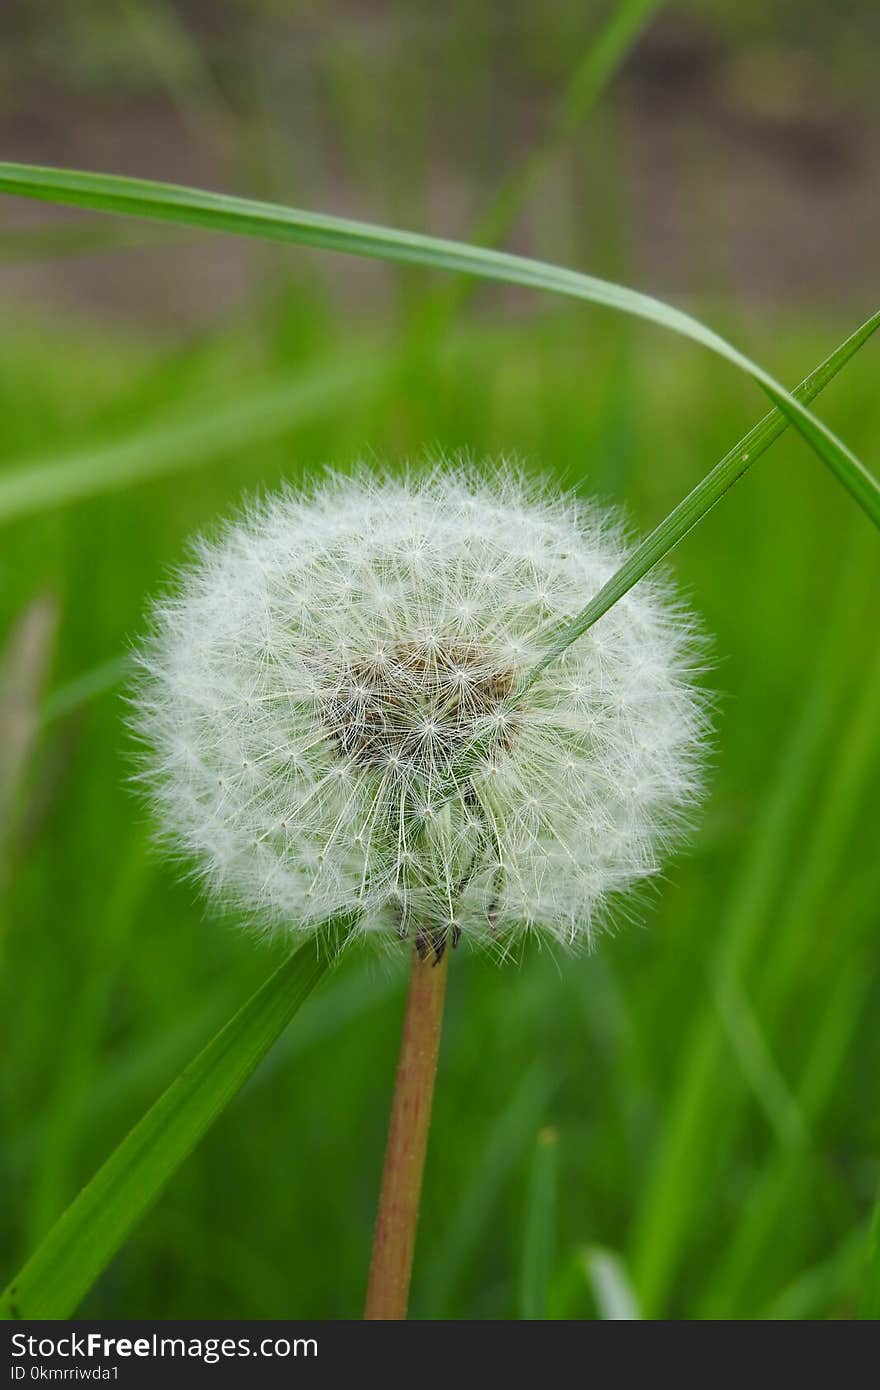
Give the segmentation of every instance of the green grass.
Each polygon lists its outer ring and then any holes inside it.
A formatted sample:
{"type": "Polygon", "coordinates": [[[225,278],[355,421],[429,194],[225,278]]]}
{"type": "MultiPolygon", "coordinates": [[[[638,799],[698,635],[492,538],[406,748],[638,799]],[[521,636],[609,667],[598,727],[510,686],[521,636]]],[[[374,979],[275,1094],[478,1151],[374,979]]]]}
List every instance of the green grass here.
{"type": "Polygon", "coordinates": [[[546,1320],[549,1312],[549,1286],[555,1260],[559,1157],[558,1150],[558,1133],[548,1126],[538,1133],[527,1190],[520,1278],[519,1304],[520,1318],[532,1320],[546,1320]]]}
{"type": "Polygon", "coordinates": [[[641,319],[697,343],[753,378],[876,524],[880,527],[880,483],[839,438],[771,374],[713,329],[684,311],[647,294],[592,275],[483,246],[287,206],[163,182],[70,169],[0,162],[0,192],[85,210],[124,215],[269,241],[320,249],[422,269],[444,271],[566,297],[641,319]]]}
{"type": "MultiPolygon", "coordinates": [[[[172,1178],[79,1308],[84,1317],[358,1317],[362,1303],[403,999],[404,968],[352,953],[314,995],[181,1167],[177,1161],[217,1112],[210,1094],[185,1136],[153,1124],[120,1141],[285,958],[215,917],[151,848],[147,817],[127,783],[134,763],[120,686],[148,604],[199,528],[211,528],[245,493],[367,457],[398,461],[440,449],[516,455],[557,482],[622,506],[645,541],[626,580],[678,540],[673,567],[712,635],[717,736],[710,798],[691,847],[592,959],[560,960],[531,949],[505,970],[462,951],[454,959],[411,1307],[415,1317],[880,1317],[877,1112],[880,986],[876,942],[880,670],[877,665],[878,535],[791,430],[729,496],[724,491],[780,430],[778,416],[730,455],[757,415],[751,383],[692,346],[621,317],[530,295],[509,300],[477,280],[393,267],[389,310],[357,327],[357,279],[331,302],[315,268],[334,274],[338,259],[266,247],[247,306],[211,331],[152,342],[139,325],[89,327],[84,314],[38,320],[0,303],[13,330],[0,341],[0,1286],[51,1232],[48,1263],[30,1267],[27,1306],[72,1304],[168,1173],[172,1178]],[[94,1215],[100,1242],[83,1269],[65,1235],[94,1215]],[[56,1219],[111,1155],[106,1203],[90,1188],[61,1227],[56,1219]]],[[[468,240],[505,245],[531,211],[538,250],[639,285],[647,278],[629,263],[623,111],[605,92],[657,3],[631,0],[509,24],[496,61],[490,13],[468,7],[452,22],[437,92],[427,79],[426,34],[393,21],[390,54],[368,60],[346,27],[308,62],[332,136],[321,143],[285,67],[263,73],[249,53],[216,64],[187,8],[128,0],[99,42],[91,13],[65,33],[82,70],[136,72],[139,91],[161,90],[195,139],[232,145],[233,186],[281,202],[306,203],[309,162],[339,161],[361,202],[387,222],[429,227],[431,153],[440,116],[473,159],[468,240]],[[534,94],[549,77],[555,92],[526,144],[495,126],[496,83],[534,94]],[[573,202],[569,242],[555,240],[560,191],[573,202]]],[[[800,381],[874,306],[819,310],[807,285],[799,303],[739,320],[727,285],[690,320],[611,287],[613,302],[720,346],[700,325],[710,321],[784,383],[800,381]]],[[[460,246],[237,204],[237,226],[375,255],[418,260],[608,299],[608,284],[460,246]]],[[[113,251],[147,299],[158,255],[173,287],[176,249],[204,234],[146,221],[78,217],[0,228],[0,260],[8,266],[113,251]]],[[[860,458],[875,459],[880,420],[874,341],[826,389],[817,411],[860,458]]],[[[780,41],[786,22],[717,0],[722,23],[780,41]]],[[[871,483],[801,416],[809,440],[871,506],[871,483]]],[[[727,172],[704,163],[696,140],[689,172],[718,197],[727,172]]],[[[858,38],[827,74],[849,92],[858,38]]],[[[817,31],[811,5],[797,20],[797,43],[808,51],[817,31]]],[[[249,1066],[282,1024],[252,1033],[249,1066]]],[[[688,247],[712,243],[710,226],[688,226],[688,247]]]]}
{"type": "Polygon", "coordinates": [[[318,943],[307,942],[283,964],[184,1070],[86,1186],[6,1290],[0,1313],[5,1319],[69,1318],[164,1186],[249,1077],[335,960],[336,948],[328,947],[327,932],[322,930],[318,943]]]}
{"type": "MultiPolygon", "coordinates": [[[[561,962],[533,951],[506,970],[462,953],[454,960],[413,1296],[415,1316],[517,1316],[523,1305],[524,1251],[544,1259],[533,1228],[535,1136],[548,1123],[560,1134],[556,1237],[548,1306],[570,1316],[616,1316],[610,1270],[649,1315],[773,1315],[808,1305],[819,1318],[853,1311],[862,1286],[865,1229],[878,1179],[875,1107],[877,974],[869,933],[879,880],[872,848],[880,697],[870,671],[878,560],[873,528],[794,439],[785,439],[676,551],[676,571],[713,633],[719,733],[712,795],[691,852],[671,863],[667,881],[595,958],[561,962]],[[560,1304],[554,1292],[577,1261],[582,1270],[560,1304]]],[[[433,359],[417,353],[380,393],[348,392],[340,409],[277,417],[251,449],[239,436],[167,472],[8,523],[1,563],[4,631],[38,594],[53,594],[61,614],[48,684],[56,693],[121,655],[142,628],[146,601],[185,552],[187,538],[252,489],[371,453],[399,459],[431,446],[518,455],[568,485],[623,503],[640,530],[651,528],[751,422],[749,385],[683,346],[658,358],[642,333],[625,332],[611,355],[572,312],[499,328],[467,327],[433,359]]],[[[208,912],[149,849],[146,817],[126,784],[132,757],[119,695],[107,689],[56,709],[32,753],[2,857],[9,890],[3,906],[3,1247],[10,1276],[118,1141],[278,960],[208,912]]],[[[362,1298],[402,999],[402,973],[353,955],[315,999],[188,1161],[82,1306],[83,1314],[162,1316],[357,1316],[362,1298]]],[[[46,326],[0,348],[0,394],[7,468],[17,474],[25,458],[106,457],[122,436],[134,442],[249,399],[310,377],[333,352],[333,322],[316,327],[289,307],[181,352],[46,326]],[[241,342],[257,341],[259,361],[243,364],[241,342]]],[[[877,437],[876,349],[869,344],[827,391],[823,411],[860,449],[877,437]]],[[[777,374],[795,381],[852,325],[816,319],[776,325],[777,374]]],[[[380,372],[383,348],[367,349],[380,372]]]]}

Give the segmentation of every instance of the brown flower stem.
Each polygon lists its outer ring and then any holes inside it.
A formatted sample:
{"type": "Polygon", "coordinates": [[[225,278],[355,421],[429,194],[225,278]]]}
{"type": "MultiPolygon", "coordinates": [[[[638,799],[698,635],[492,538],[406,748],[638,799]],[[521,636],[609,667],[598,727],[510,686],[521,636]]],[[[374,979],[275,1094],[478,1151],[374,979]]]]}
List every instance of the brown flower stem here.
{"type": "Polygon", "coordinates": [[[364,1316],[368,1320],[402,1320],[406,1317],[420,1198],[440,1040],[449,950],[444,950],[438,961],[433,950],[423,950],[424,957],[414,948],[389,1129],[364,1316]]]}

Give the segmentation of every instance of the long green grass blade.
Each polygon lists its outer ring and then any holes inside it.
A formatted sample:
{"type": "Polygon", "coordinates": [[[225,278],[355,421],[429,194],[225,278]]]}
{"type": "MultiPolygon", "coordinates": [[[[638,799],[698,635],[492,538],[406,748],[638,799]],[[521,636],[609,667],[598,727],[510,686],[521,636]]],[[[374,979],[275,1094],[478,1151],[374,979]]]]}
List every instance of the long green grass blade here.
{"type": "Polygon", "coordinates": [[[554,1128],[545,1128],[538,1133],[527,1190],[519,1297],[520,1317],[525,1320],[543,1320],[547,1318],[548,1290],[554,1251],[559,1172],[559,1156],[558,1133],[554,1128]]]}
{"type": "Polygon", "coordinates": [[[183,1072],[130,1133],[71,1204],[0,1298],[0,1317],[7,1319],[56,1319],[70,1316],[167,1182],[236,1093],[337,957],[346,922],[329,922],[319,941],[309,940],[279,968],[183,1072]]]}
{"type": "Polygon", "coordinates": [[[765,370],[708,327],[691,316],[655,298],[592,276],[497,250],[269,203],[147,180],[0,161],[0,192],[105,212],[124,214],[330,250],[391,262],[448,271],[518,285],[602,305],[654,323],[697,342],[754,378],[876,523],[880,527],[880,484],[832,432],[765,370]]]}
{"type": "MultiPolygon", "coordinates": [[[[21,469],[0,478],[0,522],[16,516],[186,466],[195,466],[246,434],[248,441],[303,419],[331,404],[338,392],[356,384],[366,388],[372,380],[365,362],[354,358],[349,365],[339,364],[332,370],[323,365],[293,386],[269,389],[209,416],[201,411],[198,418],[111,445],[96,454],[87,452],[21,469]]],[[[788,419],[775,409],[758,422],[722,459],[643,542],[584,609],[568,624],[530,675],[524,690],[556,659],[687,535],[788,427],[788,419]]],[[[122,658],[105,663],[51,695],[42,716],[47,722],[112,687],[126,671],[122,658]]],[[[880,311],[865,322],[795,388],[794,394],[807,402],[815,399],[880,325],[880,311]]]]}
{"type": "MultiPolygon", "coordinates": [[[[555,661],[655,565],[695,526],[784,430],[789,420],[778,411],[769,414],[743,438],[632,553],[629,558],[576,617],[566,625],[509,699],[510,706],[515,706],[551,664],[555,661]]],[[[813,398],[880,325],[879,311],[849,338],[796,389],[806,397],[813,398]]],[[[491,735],[480,735],[469,744],[451,773],[438,780],[436,790],[438,802],[453,796],[457,786],[488,746],[491,735]]]]}
{"type": "MultiPolygon", "coordinates": [[[[771,412],[752,428],[642,542],[621,567],[585,607],[562,631],[530,674],[523,692],[536,681],[542,672],[582,635],[695,527],[785,430],[790,422],[789,416],[778,409],[771,412]]],[[[880,326],[879,310],[849,337],[794,390],[793,396],[804,402],[812,401],[880,326]]]]}

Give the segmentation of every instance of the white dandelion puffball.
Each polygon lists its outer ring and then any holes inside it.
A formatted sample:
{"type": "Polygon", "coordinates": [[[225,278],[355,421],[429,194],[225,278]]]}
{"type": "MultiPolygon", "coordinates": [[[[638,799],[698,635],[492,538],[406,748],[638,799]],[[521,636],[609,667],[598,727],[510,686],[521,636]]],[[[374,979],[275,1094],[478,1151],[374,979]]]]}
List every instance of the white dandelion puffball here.
{"type": "Polygon", "coordinates": [[[215,894],[249,908],[257,923],[310,931],[332,913],[355,913],[361,931],[397,933],[439,953],[448,939],[500,943],[534,929],[568,945],[589,941],[611,899],[656,872],[660,854],[697,793],[705,726],[703,697],[692,687],[693,623],[663,583],[645,579],[522,692],[524,680],[562,628],[608,580],[627,554],[617,523],[590,505],[554,498],[508,469],[481,475],[468,465],[445,463],[422,477],[328,477],[306,494],[286,490],[254,506],[214,543],[202,543],[175,596],[157,607],[152,637],[143,654],[135,724],[151,749],[145,775],[165,831],[215,894]]]}

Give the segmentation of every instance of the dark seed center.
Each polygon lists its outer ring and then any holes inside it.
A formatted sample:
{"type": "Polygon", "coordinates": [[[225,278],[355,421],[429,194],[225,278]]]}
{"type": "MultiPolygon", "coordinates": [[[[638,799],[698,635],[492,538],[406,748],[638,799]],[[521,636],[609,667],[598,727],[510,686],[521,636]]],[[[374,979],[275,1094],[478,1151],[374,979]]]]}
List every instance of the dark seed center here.
{"type": "Polygon", "coordinates": [[[512,670],[476,644],[459,640],[435,640],[414,642],[396,642],[338,668],[323,697],[322,717],[339,751],[365,767],[422,770],[446,766],[466,746],[487,716],[494,714],[516,686],[512,670]]]}

